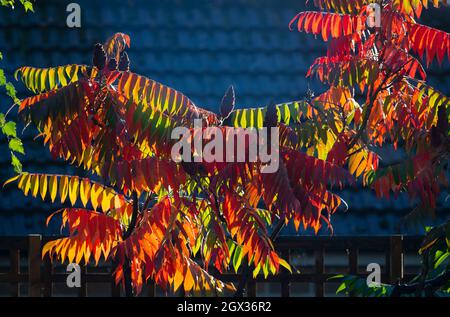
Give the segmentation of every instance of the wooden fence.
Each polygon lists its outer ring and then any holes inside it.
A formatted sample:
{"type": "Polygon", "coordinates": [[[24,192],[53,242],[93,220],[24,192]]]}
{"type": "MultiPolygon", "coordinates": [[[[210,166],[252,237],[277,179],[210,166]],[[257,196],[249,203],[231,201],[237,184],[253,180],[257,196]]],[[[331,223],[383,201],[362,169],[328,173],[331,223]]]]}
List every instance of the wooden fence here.
{"type": "MultiPolygon", "coordinates": [[[[314,283],[314,295],[320,297],[324,296],[324,285],[327,279],[339,273],[345,273],[362,276],[367,276],[368,272],[362,269],[359,259],[360,252],[375,252],[383,254],[385,258],[382,267],[382,282],[395,282],[403,278],[411,278],[414,274],[404,272],[404,252],[416,253],[422,237],[394,235],[394,236],[354,237],[326,237],[322,236],[314,237],[307,236],[285,237],[278,237],[275,247],[282,257],[288,261],[293,260],[293,254],[300,252],[309,252],[314,258],[313,264],[308,268],[300,266],[301,272],[290,273],[284,270],[276,276],[269,275],[266,280],[262,275],[249,280],[247,286],[247,296],[257,296],[257,283],[275,283],[280,284],[281,296],[286,297],[291,296],[291,283],[314,283]],[[325,256],[330,252],[345,252],[346,257],[345,272],[338,272],[325,266],[325,256]]],[[[52,238],[38,235],[31,235],[24,237],[0,237],[0,251],[9,254],[9,264],[5,273],[0,271],[0,283],[9,284],[10,288],[9,296],[21,296],[20,285],[27,285],[28,290],[27,295],[35,297],[55,295],[53,288],[55,283],[65,283],[68,273],[63,270],[56,273],[55,266],[46,258],[42,259],[41,254],[42,246],[52,238]],[[21,265],[21,259],[26,258],[27,265],[21,265]]],[[[111,264],[99,268],[90,267],[82,267],[81,278],[81,286],[78,290],[78,296],[87,296],[87,286],[97,283],[111,284],[109,295],[116,297],[121,295],[120,289],[115,286],[111,274],[111,264]]],[[[227,273],[217,276],[224,281],[231,282],[238,282],[240,274],[227,273]]],[[[150,281],[146,286],[145,296],[155,296],[155,285],[150,281]]]]}

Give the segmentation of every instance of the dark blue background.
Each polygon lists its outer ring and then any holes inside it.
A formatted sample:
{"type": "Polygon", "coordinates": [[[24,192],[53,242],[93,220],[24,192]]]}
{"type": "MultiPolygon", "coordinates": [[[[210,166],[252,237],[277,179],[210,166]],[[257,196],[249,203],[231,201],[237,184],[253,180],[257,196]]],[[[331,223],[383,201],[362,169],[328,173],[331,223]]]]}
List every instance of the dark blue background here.
{"type": "MultiPolygon", "coordinates": [[[[132,70],[180,90],[188,96],[199,106],[215,110],[226,88],[231,84],[235,86],[238,107],[251,107],[263,105],[272,101],[281,102],[301,99],[309,87],[318,93],[324,89],[316,80],[305,79],[306,71],[315,58],[325,54],[325,45],[313,36],[288,31],[288,22],[300,11],[305,10],[305,2],[297,0],[228,0],[92,1],[77,1],[82,7],[82,28],[70,29],[65,25],[67,14],[65,10],[69,1],[39,1],[35,6],[36,14],[25,14],[20,7],[13,11],[0,7],[0,51],[5,55],[0,67],[5,69],[12,80],[12,73],[17,67],[25,65],[41,67],[77,63],[90,64],[93,44],[103,41],[115,32],[125,32],[132,37],[130,53],[132,70]]],[[[349,212],[335,214],[334,221],[335,234],[384,234],[400,232],[401,218],[412,208],[406,196],[401,196],[396,200],[377,200],[370,191],[353,188],[340,193],[350,206],[349,212]]],[[[12,187],[0,190],[0,235],[20,235],[30,233],[52,233],[58,230],[56,223],[45,229],[45,217],[58,207],[27,197],[12,187]]],[[[52,161],[40,138],[34,142],[35,128],[28,128],[23,135],[27,156],[23,158],[24,170],[32,172],[75,173],[84,175],[63,162],[52,161]]],[[[449,66],[447,61],[441,69],[435,66],[429,71],[431,84],[446,94],[450,94],[449,66]]],[[[424,11],[425,23],[449,32],[449,8],[424,11]]],[[[4,140],[0,144],[0,182],[4,181],[13,173],[9,163],[9,158],[4,140]]],[[[384,149],[384,163],[401,160],[401,153],[394,155],[384,149]]],[[[449,201],[445,206],[441,199],[440,218],[449,218],[449,201]]],[[[2,95],[0,101],[1,111],[5,112],[12,102],[2,95]]],[[[22,85],[17,82],[20,97],[28,96],[22,85]]],[[[307,9],[315,10],[310,4],[307,9]]]]}

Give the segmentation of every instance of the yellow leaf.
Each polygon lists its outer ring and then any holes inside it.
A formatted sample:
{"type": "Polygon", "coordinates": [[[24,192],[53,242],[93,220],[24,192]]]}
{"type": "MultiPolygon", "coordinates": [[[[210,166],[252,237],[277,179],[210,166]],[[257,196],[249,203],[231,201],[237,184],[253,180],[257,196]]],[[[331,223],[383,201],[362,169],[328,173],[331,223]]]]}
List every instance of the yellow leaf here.
{"type": "Polygon", "coordinates": [[[77,251],[76,254],[75,263],[80,263],[82,259],[86,249],[86,240],[85,240],[77,251]]]}
{"type": "Polygon", "coordinates": [[[94,254],[94,258],[96,265],[97,265],[100,259],[101,255],[101,247],[100,245],[96,245],[95,247],[94,254]]]}
{"type": "Polygon", "coordinates": [[[363,173],[367,166],[367,161],[365,156],[363,154],[362,160],[357,169],[356,170],[355,176],[358,177],[363,173]]]}
{"type": "Polygon", "coordinates": [[[124,204],[125,203],[123,199],[118,195],[114,195],[114,208],[117,209],[121,208],[124,204]]]}
{"type": "Polygon", "coordinates": [[[40,178],[40,193],[42,200],[45,200],[46,195],[47,191],[47,175],[42,174],[40,178]]]}
{"type": "Polygon", "coordinates": [[[61,203],[64,203],[67,197],[68,191],[68,183],[69,181],[67,176],[61,176],[60,179],[59,188],[59,192],[61,200],[61,203]]]}
{"type": "Polygon", "coordinates": [[[360,150],[358,153],[356,153],[349,158],[349,172],[352,174],[354,174],[359,166],[361,161],[363,158],[363,154],[360,150]]]}
{"type": "Polygon", "coordinates": [[[49,88],[51,90],[52,90],[56,87],[56,83],[55,78],[56,78],[55,73],[55,68],[50,68],[48,71],[49,88]]]}
{"type": "MultiPolygon", "coordinates": [[[[23,180],[23,184],[21,188],[23,191],[25,196],[27,196],[29,192],[31,184],[31,175],[27,174],[23,180]]],[[[20,183],[19,184],[20,186],[20,183]]]]}
{"type": "Polygon", "coordinates": [[[259,273],[261,269],[261,263],[258,263],[258,264],[253,271],[253,278],[256,278],[259,273]]]}
{"type": "Polygon", "coordinates": [[[42,251],[42,257],[43,259],[48,252],[50,257],[51,256],[52,250],[57,242],[59,241],[57,240],[52,240],[54,241],[50,241],[43,246],[42,251]]]}
{"type": "Polygon", "coordinates": [[[39,175],[37,174],[33,174],[35,175],[31,175],[31,186],[32,196],[35,197],[36,197],[39,191],[39,175]]]}
{"type": "Polygon", "coordinates": [[[72,205],[75,205],[78,195],[79,180],[78,177],[73,177],[70,179],[69,188],[69,198],[72,205]]]}
{"type": "Polygon", "coordinates": [[[104,213],[105,212],[109,210],[111,205],[111,201],[114,197],[114,195],[107,190],[103,190],[102,195],[101,203],[101,207],[104,213]]]}
{"type": "Polygon", "coordinates": [[[84,207],[86,207],[87,203],[89,199],[89,194],[91,186],[89,180],[87,179],[83,179],[80,183],[80,198],[82,203],[84,207]]]}
{"type": "Polygon", "coordinates": [[[174,292],[176,292],[183,282],[183,273],[179,270],[178,269],[175,273],[174,280],[174,292]]]}
{"type": "Polygon", "coordinates": [[[20,178],[18,184],[18,188],[22,190],[23,192],[24,190],[24,189],[29,177],[29,174],[27,173],[23,173],[20,178]]]}
{"type": "Polygon", "coordinates": [[[66,86],[67,85],[67,81],[64,73],[64,67],[58,67],[57,70],[59,80],[62,85],[62,86],[66,86]]]}
{"type": "Polygon", "coordinates": [[[292,269],[291,267],[284,259],[280,258],[279,259],[279,264],[285,268],[291,273],[292,273],[292,269]]]}
{"type": "Polygon", "coordinates": [[[96,210],[98,206],[98,201],[99,197],[103,190],[103,188],[99,185],[95,183],[94,183],[91,188],[91,203],[93,207],[94,210],[96,210]]]}
{"type": "Polygon", "coordinates": [[[62,264],[64,262],[67,255],[68,248],[70,243],[70,240],[67,238],[64,238],[60,239],[60,250],[56,250],[56,253],[60,255],[61,260],[62,264]]]}
{"type": "Polygon", "coordinates": [[[50,178],[49,187],[50,195],[52,203],[54,202],[57,194],[57,176],[53,175],[50,178]]]}
{"type": "Polygon", "coordinates": [[[67,254],[67,258],[68,256],[69,263],[71,263],[73,262],[76,255],[77,247],[76,240],[74,240],[74,243],[68,247],[67,254]]]}
{"type": "Polygon", "coordinates": [[[86,245],[84,256],[84,261],[86,265],[89,261],[90,257],[91,254],[89,245],[86,245]]]}
{"type": "Polygon", "coordinates": [[[20,175],[17,175],[7,180],[3,185],[3,187],[15,181],[21,177],[22,177],[23,174],[18,174],[20,175]]]}

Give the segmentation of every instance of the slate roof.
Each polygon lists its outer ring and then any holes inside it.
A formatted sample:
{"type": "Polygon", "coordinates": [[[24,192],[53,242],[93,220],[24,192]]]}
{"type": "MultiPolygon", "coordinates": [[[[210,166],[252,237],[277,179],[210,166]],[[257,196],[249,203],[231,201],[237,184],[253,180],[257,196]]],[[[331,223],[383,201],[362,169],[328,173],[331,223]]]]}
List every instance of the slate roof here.
{"type": "MultiPolygon", "coordinates": [[[[258,106],[273,101],[280,102],[301,99],[309,86],[318,93],[323,88],[314,80],[306,80],[303,75],[316,57],[324,54],[324,44],[312,36],[289,31],[287,24],[297,12],[305,10],[304,2],[296,0],[126,0],[93,1],[78,0],[82,10],[82,27],[78,29],[67,28],[65,24],[68,0],[37,1],[34,14],[24,14],[19,8],[13,12],[0,7],[0,49],[5,58],[0,64],[10,78],[17,67],[27,65],[42,67],[76,63],[90,63],[93,44],[104,40],[114,32],[124,32],[130,35],[132,40],[129,52],[132,70],[150,77],[184,92],[198,105],[212,110],[216,109],[226,88],[231,84],[235,86],[238,107],[258,106]]],[[[390,201],[376,200],[371,192],[352,189],[341,193],[350,205],[350,212],[336,216],[335,234],[365,234],[392,233],[396,231],[395,219],[399,219],[409,207],[405,197],[390,201]]],[[[24,198],[15,188],[0,189],[0,234],[50,233],[57,230],[56,224],[46,230],[43,218],[56,208],[31,198],[24,198]]],[[[82,173],[59,161],[53,161],[40,140],[33,141],[35,130],[28,127],[23,136],[27,156],[23,158],[24,170],[36,172],[42,171],[58,173],[82,173]]],[[[433,68],[429,73],[431,83],[446,94],[450,95],[449,66],[447,62],[442,68],[433,68]]],[[[450,9],[433,12],[426,24],[450,31],[450,22],[447,18],[450,9]]],[[[4,140],[0,144],[0,182],[4,181],[12,174],[4,140]]],[[[0,93],[1,110],[6,111],[10,102],[0,93]]],[[[26,96],[23,85],[17,85],[21,97],[26,96]]],[[[390,154],[384,159],[395,160],[390,154]]],[[[450,212],[447,204],[444,215],[450,212]]]]}

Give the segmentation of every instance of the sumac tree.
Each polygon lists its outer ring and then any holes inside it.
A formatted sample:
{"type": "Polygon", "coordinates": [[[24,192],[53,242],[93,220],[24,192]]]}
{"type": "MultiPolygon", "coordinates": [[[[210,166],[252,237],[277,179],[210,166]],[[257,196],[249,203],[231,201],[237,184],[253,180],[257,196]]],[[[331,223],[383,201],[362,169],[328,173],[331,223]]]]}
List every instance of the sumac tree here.
{"type": "MultiPolygon", "coordinates": [[[[293,220],[297,228],[300,224],[317,229],[339,205],[342,200],[327,188],[352,181],[350,174],[338,165],[301,153],[292,141],[290,128],[282,124],[280,156],[282,160],[278,172],[262,175],[259,161],[238,163],[210,162],[175,163],[171,157],[171,131],[176,127],[193,127],[194,119],[202,119],[204,127],[215,126],[226,129],[225,123],[234,118],[234,90],[230,87],[220,105],[220,115],[202,109],[178,91],[147,78],[129,71],[129,60],[125,50],[131,44],[128,36],[118,32],[103,45],[94,45],[93,66],[71,65],[48,68],[21,67],[15,74],[36,95],[23,99],[18,112],[26,122],[34,123],[53,156],[62,159],[93,173],[92,179],[75,176],[22,173],[11,179],[27,195],[64,203],[68,206],[49,216],[62,216],[62,226],[68,228],[69,236],[48,243],[42,251],[61,261],[98,263],[100,259],[113,260],[117,265],[115,276],[117,282],[126,281],[125,286],[132,285],[135,293],[139,293],[144,281],[151,278],[163,288],[175,291],[181,287],[187,292],[198,290],[218,292],[233,287],[215,279],[208,271],[210,265],[221,272],[231,266],[237,271],[243,262],[251,265],[255,273],[276,274],[282,265],[290,270],[290,265],[277,255],[267,229],[275,221],[281,225],[293,220]]],[[[298,121],[303,111],[308,112],[308,102],[291,103],[293,120],[298,121]]],[[[262,124],[277,125],[277,111],[262,112],[262,124]]]]}
{"type": "MultiPolygon", "coordinates": [[[[344,201],[332,190],[350,185],[359,180],[382,197],[405,191],[419,203],[415,213],[434,209],[441,185],[445,183],[445,170],[448,159],[448,98],[425,83],[426,71],[415,55],[440,62],[450,55],[449,34],[416,23],[415,19],[427,5],[428,1],[380,1],[381,27],[371,28],[366,23],[370,1],[323,1],[314,1],[321,8],[337,12],[301,12],[290,22],[291,28],[321,36],[329,44],[326,56],[316,59],[306,76],[316,76],[330,88],[316,97],[311,94],[302,100],[256,108],[234,109],[235,95],[231,87],[224,95],[217,114],[198,107],[185,95],[160,83],[130,71],[130,62],[125,51],[130,44],[130,38],[121,32],[94,47],[93,65],[70,65],[48,68],[21,67],[15,74],[35,95],[21,101],[19,113],[26,122],[33,122],[52,154],[92,173],[92,178],[80,178],[75,176],[22,173],[12,179],[25,194],[66,203],[68,207],[57,211],[69,236],[47,243],[43,252],[61,261],[98,262],[101,258],[116,262],[115,279],[139,293],[145,280],[152,279],[163,288],[174,291],[182,287],[185,292],[203,291],[215,294],[233,286],[221,282],[208,273],[211,266],[221,272],[233,266],[236,271],[245,263],[244,274],[276,274],[282,266],[291,268],[276,252],[272,244],[280,229],[291,221],[297,230],[301,226],[318,231],[323,224],[331,228],[330,217],[344,201]],[[194,119],[201,119],[204,127],[217,127],[224,130],[230,127],[278,127],[280,165],[275,173],[261,173],[261,162],[173,162],[171,131],[177,127],[194,128],[194,119]],[[409,159],[398,165],[380,167],[377,149],[387,143],[406,148],[409,159]]],[[[236,150],[248,152],[247,144],[236,150]]]]}

